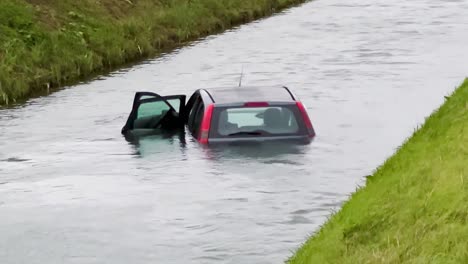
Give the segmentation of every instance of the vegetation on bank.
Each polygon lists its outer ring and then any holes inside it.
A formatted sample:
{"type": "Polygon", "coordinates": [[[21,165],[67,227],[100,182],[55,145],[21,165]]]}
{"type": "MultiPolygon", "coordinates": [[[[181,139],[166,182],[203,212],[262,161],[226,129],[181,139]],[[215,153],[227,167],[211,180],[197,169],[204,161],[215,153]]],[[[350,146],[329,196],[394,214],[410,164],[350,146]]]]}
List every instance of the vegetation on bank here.
{"type": "Polygon", "coordinates": [[[0,104],[7,104],[49,88],[60,86],[139,59],[155,55],[165,49],[173,47],[183,42],[225,29],[237,24],[253,20],[306,0],[98,0],[0,0],[0,104]]]}
{"type": "Polygon", "coordinates": [[[443,106],[429,117],[421,128],[388,160],[368,179],[365,187],[354,193],[349,201],[289,260],[289,264],[311,263],[468,263],[468,104],[468,78],[447,100],[443,106]]]}

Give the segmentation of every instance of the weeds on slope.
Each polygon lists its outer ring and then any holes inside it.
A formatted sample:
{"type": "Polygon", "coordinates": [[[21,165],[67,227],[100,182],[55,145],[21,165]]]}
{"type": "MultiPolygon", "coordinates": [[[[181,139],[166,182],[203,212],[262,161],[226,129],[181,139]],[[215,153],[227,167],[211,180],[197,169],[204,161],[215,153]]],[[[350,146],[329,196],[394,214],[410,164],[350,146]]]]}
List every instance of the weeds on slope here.
{"type": "Polygon", "coordinates": [[[0,5],[0,104],[7,104],[48,88],[61,86],[142,58],[155,55],[163,50],[202,36],[228,28],[234,25],[267,15],[282,8],[305,1],[297,0],[124,0],[84,0],[80,1],[70,0],[1,0],[0,5]]]}
{"type": "Polygon", "coordinates": [[[428,118],[423,126],[381,167],[368,180],[365,187],[357,191],[338,213],[333,216],[290,260],[290,264],[303,263],[468,263],[468,257],[468,195],[468,79],[447,100],[443,106],[428,118]]]}

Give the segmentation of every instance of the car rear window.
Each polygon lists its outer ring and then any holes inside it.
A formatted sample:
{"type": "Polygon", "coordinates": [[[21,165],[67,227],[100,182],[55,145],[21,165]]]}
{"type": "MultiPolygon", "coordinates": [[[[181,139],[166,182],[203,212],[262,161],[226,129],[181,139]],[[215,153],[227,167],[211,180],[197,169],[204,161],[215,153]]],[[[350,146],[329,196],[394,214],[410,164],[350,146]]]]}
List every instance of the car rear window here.
{"type": "Polygon", "coordinates": [[[231,137],[238,136],[242,137],[257,136],[275,136],[304,134],[304,127],[301,122],[300,113],[295,105],[276,105],[278,106],[258,107],[229,107],[215,108],[210,131],[210,137],[231,137]]]}

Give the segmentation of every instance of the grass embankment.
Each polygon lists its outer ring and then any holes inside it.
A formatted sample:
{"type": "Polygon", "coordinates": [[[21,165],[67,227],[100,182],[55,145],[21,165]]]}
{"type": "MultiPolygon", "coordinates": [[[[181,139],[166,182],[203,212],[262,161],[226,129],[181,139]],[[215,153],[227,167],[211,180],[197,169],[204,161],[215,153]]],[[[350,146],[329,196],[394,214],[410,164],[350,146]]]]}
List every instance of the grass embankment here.
{"type": "Polygon", "coordinates": [[[163,50],[176,46],[183,42],[231,27],[269,14],[305,0],[98,0],[0,0],[0,105],[10,103],[16,100],[44,90],[48,87],[57,87],[143,58],[155,55],[163,50]]]}
{"type": "Polygon", "coordinates": [[[333,216],[288,262],[292,264],[305,263],[468,263],[468,111],[468,78],[447,100],[443,106],[429,117],[421,128],[388,160],[368,179],[365,187],[357,191],[338,213],[333,216]]]}

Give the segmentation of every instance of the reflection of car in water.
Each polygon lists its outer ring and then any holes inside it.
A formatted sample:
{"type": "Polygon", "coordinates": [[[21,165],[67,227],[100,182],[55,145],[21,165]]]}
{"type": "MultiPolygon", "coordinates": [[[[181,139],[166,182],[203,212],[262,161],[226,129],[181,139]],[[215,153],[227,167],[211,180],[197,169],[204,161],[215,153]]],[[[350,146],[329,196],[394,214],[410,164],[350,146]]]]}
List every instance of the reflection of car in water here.
{"type": "Polygon", "coordinates": [[[309,142],[316,135],[306,110],[303,105],[287,87],[235,87],[231,88],[199,89],[194,93],[185,105],[186,95],[161,96],[157,94],[148,92],[137,92],[134,99],[132,111],[121,133],[125,135],[152,133],[156,131],[162,131],[182,129],[186,125],[191,134],[202,144],[228,142],[283,140],[299,140],[309,142]]]}

